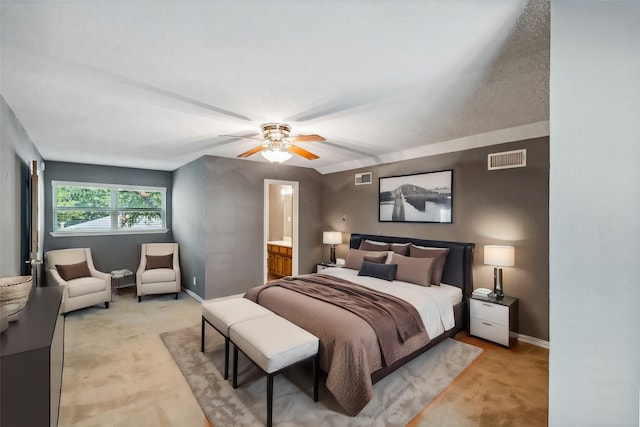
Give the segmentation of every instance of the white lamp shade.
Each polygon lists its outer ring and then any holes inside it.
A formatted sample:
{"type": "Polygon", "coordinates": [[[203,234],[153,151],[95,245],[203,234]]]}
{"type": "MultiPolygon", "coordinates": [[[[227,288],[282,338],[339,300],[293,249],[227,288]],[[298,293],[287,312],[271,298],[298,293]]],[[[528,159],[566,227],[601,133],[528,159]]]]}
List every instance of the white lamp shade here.
{"type": "Polygon", "coordinates": [[[484,245],[484,264],[489,265],[501,267],[507,267],[514,266],[514,246],[484,245]]]}
{"type": "Polygon", "coordinates": [[[326,244],[341,244],[342,242],[342,234],[341,232],[333,231],[326,231],[324,232],[323,233],[323,243],[326,244]]]}

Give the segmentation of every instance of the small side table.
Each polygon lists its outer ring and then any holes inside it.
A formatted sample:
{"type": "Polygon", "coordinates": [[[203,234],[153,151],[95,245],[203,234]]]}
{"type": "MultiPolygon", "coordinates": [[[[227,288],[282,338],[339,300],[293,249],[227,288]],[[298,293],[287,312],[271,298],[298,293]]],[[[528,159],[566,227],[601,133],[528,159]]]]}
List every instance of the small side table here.
{"type": "Polygon", "coordinates": [[[319,273],[323,270],[330,267],[340,267],[344,266],[341,264],[341,265],[329,263],[322,262],[324,263],[321,263],[317,264],[317,268],[316,272],[319,273]]]}
{"type": "Polygon", "coordinates": [[[511,297],[505,296],[500,299],[478,297],[471,297],[470,302],[470,334],[479,337],[495,342],[504,346],[509,347],[510,343],[510,332],[518,333],[518,299],[511,297]]]}
{"type": "Polygon", "coordinates": [[[135,285],[135,283],[130,281],[123,283],[123,279],[128,278],[133,276],[133,272],[128,269],[122,269],[120,270],[115,270],[110,272],[111,276],[111,284],[112,288],[111,297],[111,302],[115,301],[115,297],[116,293],[118,293],[120,288],[130,287],[135,285]]]}

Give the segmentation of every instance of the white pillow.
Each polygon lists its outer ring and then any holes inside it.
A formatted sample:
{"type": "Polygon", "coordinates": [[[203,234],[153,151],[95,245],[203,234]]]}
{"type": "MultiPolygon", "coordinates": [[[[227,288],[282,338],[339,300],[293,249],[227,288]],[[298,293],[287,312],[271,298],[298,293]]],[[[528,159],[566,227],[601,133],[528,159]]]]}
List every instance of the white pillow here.
{"type": "Polygon", "coordinates": [[[388,243],[375,241],[369,240],[368,239],[364,241],[374,245],[386,246],[390,244],[388,243]]]}

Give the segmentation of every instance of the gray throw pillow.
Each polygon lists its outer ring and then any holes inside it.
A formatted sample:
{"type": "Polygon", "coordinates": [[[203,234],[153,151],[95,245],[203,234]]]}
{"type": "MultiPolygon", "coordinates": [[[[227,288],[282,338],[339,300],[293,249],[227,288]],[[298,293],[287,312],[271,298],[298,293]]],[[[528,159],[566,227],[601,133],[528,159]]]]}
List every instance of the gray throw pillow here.
{"type": "Polygon", "coordinates": [[[382,264],[368,261],[364,260],[357,276],[367,276],[377,278],[388,281],[393,281],[395,277],[397,268],[397,264],[382,264]]]}

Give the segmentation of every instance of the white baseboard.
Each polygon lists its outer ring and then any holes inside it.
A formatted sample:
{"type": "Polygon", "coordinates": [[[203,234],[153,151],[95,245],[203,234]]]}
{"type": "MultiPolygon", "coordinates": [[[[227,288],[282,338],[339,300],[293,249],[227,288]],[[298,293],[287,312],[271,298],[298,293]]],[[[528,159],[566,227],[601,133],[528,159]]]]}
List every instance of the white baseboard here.
{"type": "Polygon", "coordinates": [[[203,299],[198,295],[192,291],[186,288],[182,288],[183,292],[190,296],[197,301],[201,303],[203,302],[203,299]]]}
{"type": "MultiPolygon", "coordinates": [[[[196,300],[201,303],[204,302],[204,299],[191,290],[190,290],[186,288],[182,288],[182,291],[196,300]]],[[[241,294],[236,294],[223,297],[219,297],[215,299],[217,300],[222,300],[227,299],[240,298],[244,296],[244,293],[239,293],[241,294]]]]}
{"type": "Polygon", "coordinates": [[[533,337],[522,334],[516,334],[518,340],[546,349],[550,349],[550,342],[548,341],[533,337]]]}

